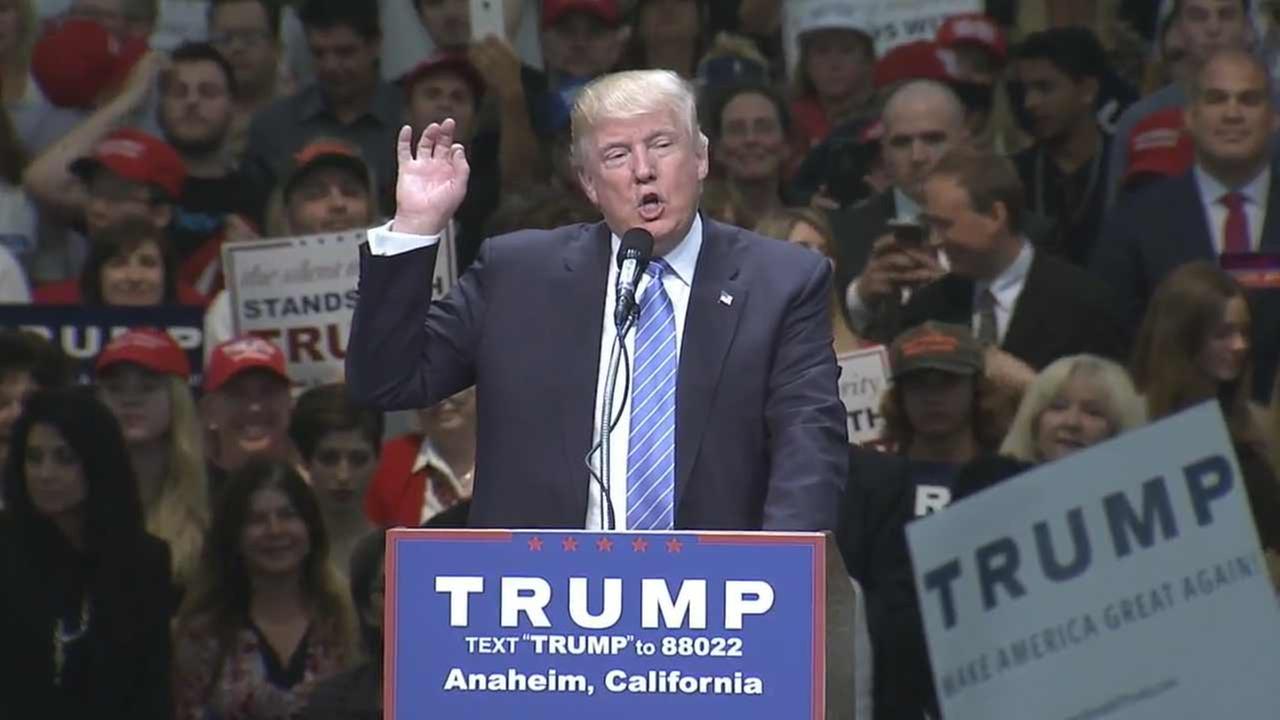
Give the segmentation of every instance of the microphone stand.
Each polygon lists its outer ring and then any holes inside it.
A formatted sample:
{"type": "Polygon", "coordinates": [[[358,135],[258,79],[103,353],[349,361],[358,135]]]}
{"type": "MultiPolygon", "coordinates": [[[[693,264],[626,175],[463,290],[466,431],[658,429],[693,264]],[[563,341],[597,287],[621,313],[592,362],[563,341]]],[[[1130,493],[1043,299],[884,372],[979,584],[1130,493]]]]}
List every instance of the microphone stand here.
{"type": "MultiPolygon", "coordinates": [[[[600,426],[599,436],[601,452],[600,483],[602,487],[601,518],[601,526],[610,531],[616,530],[616,518],[611,496],[610,472],[611,468],[611,432],[618,419],[613,419],[614,389],[619,368],[619,361],[627,355],[625,337],[635,324],[638,308],[633,308],[617,331],[610,354],[599,420],[600,426]]],[[[624,407],[630,391],[630,382],[628,378],[623,390],[623,401],[624,407]]],[[[629,357],[626,362],[629,368],[629,357]]]]}

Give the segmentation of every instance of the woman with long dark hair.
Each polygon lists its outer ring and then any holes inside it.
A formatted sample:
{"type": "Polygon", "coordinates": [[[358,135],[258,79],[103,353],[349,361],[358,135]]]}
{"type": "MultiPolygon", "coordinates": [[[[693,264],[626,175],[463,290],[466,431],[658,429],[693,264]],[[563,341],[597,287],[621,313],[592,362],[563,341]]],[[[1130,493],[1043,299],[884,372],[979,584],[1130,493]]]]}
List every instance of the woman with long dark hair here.
{"type": "Polygon", "coordinates": [[[11,434],[4,490],[7,514],[0,516],[0,674],[7,688],[0,696],[0,717],[112,717],[165,720],[171,717],[168,628],[170,596],[168,548],[163,542],[146,534],[136,484],[121,430],[112,414],[88,389],[40,390],[31,395],[11,434]]]}
{"type": "Polygon", "coordinates": [[[180,610],[175,642],[175,690],[178,719],[198,720],[212,716],[224,720],[295,717],[303,709],[317,683],[348,667],[357,653],[355,622],[350,600],[329,560],[329,542],[315,494],[291,465],[277,460],[254,460],[233,473],[216,506],[199,573],[180,610]]]}
{"type": "Polygon", "coordinates": [[[1150,418],[1157,420],[1207,400],[1217,399],[1234,442],[1260,447],[1262,435],[1259,419],[1249,403],[1253,370],[1251,313],[1244,290],[1234,278],[1209,261],[1197,261],[1178,268],[1157,287],[1138,333],[1130,369],[1139,392],[1146,397],[1150,418]]]}

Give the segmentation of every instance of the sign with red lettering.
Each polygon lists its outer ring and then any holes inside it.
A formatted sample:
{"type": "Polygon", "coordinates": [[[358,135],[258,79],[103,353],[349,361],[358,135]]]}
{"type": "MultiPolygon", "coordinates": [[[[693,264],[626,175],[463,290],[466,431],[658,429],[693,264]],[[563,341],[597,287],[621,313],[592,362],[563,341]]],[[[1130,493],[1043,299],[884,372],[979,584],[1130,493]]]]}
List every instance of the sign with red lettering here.
{"type": "MultiPolygon", "coordinates": [[[[283,238],[249,240],[224,244],[222,251],[227,289],[232,307],[232,327],[235,335],[252,333],[277,343],[285,353],[292,379],[303,387],[343,381],[345,353],[356,298],[359,271],[358,246],[365,241],[365,230],[350,232],[283,238]]],[[[433,285],[435,298],[447,293],[457,279],[452,227],[441,240],[433,285]]]]}

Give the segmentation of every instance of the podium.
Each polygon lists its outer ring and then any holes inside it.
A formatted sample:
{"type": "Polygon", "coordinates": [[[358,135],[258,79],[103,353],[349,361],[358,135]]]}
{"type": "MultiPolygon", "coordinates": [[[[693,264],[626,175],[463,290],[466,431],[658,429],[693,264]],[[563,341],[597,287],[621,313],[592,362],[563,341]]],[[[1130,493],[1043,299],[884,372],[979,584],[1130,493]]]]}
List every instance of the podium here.
{"type": "Polygon", "coordinates": [[[531,531],[395,529],[387,533],[384,716],[389,720],[463,716],[480,720],[555,720],[596,716],[616,720],[715,720],[842,720],[854,717],[855,592],[829,533],[531,531]]]}

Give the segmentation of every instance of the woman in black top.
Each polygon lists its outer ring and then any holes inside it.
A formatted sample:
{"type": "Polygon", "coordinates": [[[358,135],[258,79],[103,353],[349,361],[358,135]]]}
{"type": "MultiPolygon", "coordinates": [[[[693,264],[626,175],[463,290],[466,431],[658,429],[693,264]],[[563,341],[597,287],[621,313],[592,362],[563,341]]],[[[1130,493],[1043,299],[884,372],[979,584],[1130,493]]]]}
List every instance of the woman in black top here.
{"type": "Polygon", "coordinates": [[[165,543],[145,533],[137,488],[122,434],[113,415],[86,389],[36,391],[11,433],[4,491],[7,513],[0,517],[0,672],[7,689],[0,696],[0,717],[126,717],[138,720],[170,718],[168,607],[170,599],[169,553],[165,543]]]}

